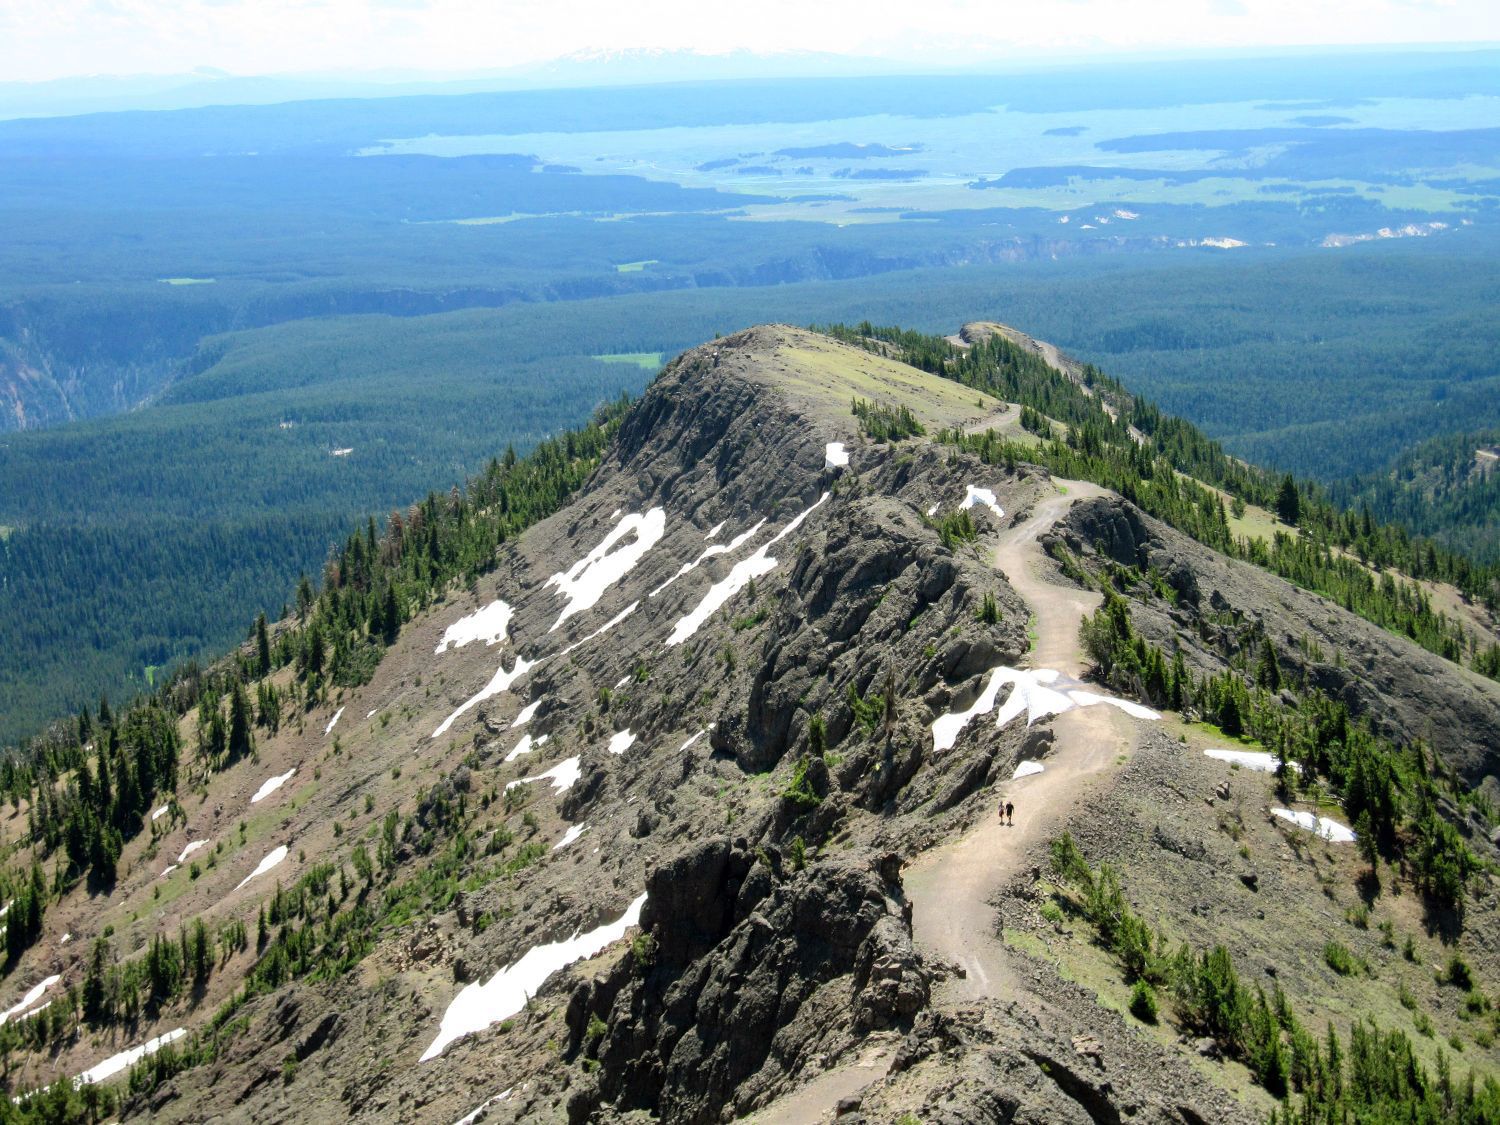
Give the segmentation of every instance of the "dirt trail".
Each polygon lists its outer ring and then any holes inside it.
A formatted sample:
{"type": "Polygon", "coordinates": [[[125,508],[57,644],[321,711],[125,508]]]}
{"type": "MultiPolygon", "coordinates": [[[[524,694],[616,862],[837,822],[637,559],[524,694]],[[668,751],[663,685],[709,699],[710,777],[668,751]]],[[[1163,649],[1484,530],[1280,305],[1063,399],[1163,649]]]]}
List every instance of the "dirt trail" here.
{"type": "MultiPolygon", "coordinates": [[[[1005,783],[1002,793],[1015,803],[1014,826],[1002,825],[994,814],[986,815],[966,836],[921,854],[903,874],[906,894],[913,907],[913,932],[919,947],[963,968],[963,978],[950,978],[934,1000],[938,1006],[988,998],[1017,999],[1033,1005],[1044,1001],[1026,993],[997,934],[991,898],[1015,873],[1033,845],[1047,838],[1133,741],[1135,721],[1112,706],[1079,708],[1049,720],[1056,738],[1042,773],[1005,783]]],[[[1044,557],[1039,540],[1077,499],[1107,494],[1091,483],[1058,480],[1062,492],[1039,501],[1023,524],[1005,531],[993,561],[1032,610],[1035,644],[1025,663],[1033,668],[1052,668],[1069,677],[1079,677],[1084,667],[1078,643],[1078,625],[1101,601],[1095,592],[1045,582],[1041,568],[1044,557]]],[[[815,1123],[828,1120],[839,1099],[854,1094],[885,1076],[889,1057],[868,1054],[859,1061],[834,1068],[756,1115],[755,1121],[815,1123]]]]}

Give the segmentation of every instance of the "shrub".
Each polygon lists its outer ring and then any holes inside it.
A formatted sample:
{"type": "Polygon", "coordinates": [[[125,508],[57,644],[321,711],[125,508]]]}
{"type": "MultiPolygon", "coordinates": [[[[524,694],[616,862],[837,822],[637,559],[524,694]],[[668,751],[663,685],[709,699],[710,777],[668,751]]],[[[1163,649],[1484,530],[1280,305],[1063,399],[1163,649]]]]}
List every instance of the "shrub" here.
{"type": "Polygon", "coordinates": [[[1132,989],[1130,1003],[1130,1012],[1143,1023],[1154,1025],[1158,1022],[1158,1001],[1155,991],[1146,980],[1137,980],[1132,989]]]}
{"type": "Polygon", "coordinates": [[[1324,955],[1326,964],[1341,976],[1349,976],[1355,974],[1357,967],[1356,960],[1349,950],[1338,942],[1330,941],[1325,945],[1324,955]]]}

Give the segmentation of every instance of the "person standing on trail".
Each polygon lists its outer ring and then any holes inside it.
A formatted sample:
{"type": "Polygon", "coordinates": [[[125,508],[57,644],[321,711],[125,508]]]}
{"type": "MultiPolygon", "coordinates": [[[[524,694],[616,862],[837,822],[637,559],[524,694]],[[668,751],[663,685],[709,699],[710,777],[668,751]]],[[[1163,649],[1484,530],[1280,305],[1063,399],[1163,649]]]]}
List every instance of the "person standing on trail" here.
{"type": "Polygon", "coordinates": [[[1013,826],[1013,803],[1007,801],[1004,806],[1004,810],[1008,825],[1013,826]]]}

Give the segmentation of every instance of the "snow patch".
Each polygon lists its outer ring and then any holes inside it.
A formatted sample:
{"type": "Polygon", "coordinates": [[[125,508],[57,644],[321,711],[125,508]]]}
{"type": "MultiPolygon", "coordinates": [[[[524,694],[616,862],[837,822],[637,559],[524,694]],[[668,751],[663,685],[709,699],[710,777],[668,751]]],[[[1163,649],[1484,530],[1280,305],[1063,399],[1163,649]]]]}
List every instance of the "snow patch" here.
{"type": "Polygon", "coordinates": [[[699,730],[699,731],[687,739],[681,747],[679,752],[685,752],[704,736],[713,726],[699,730]]]}
{"type": "Polygon", "coordinates": [[[1140,218],[1139,214],[1125,209],[1115,209],[1112,213],[1114,217],[1123,220],[1135,220],[1140,218]]]}
{"type": "Polygon", "coordinates": [[[620,755],[637,741],[637,736],[628,729],[612,735],[607,747],[608,752],[614,755],[620,755]]]}
{"type": "Polygon", "coordinates": [[[329,721],[325,728],[325,736],[330,733],[339,720],[346,707],[340,706],[329,721]]]}
{"type": "Polygon", "coordinates": [[[630,616],[639,607],[640,601],[634,601],[618,614],[592,633],[569,646],[560,652],[558,657],[565,657],[575,650],[604,634],[630,616]]]}
{"type": "Polygon", "coordinates": [[[1012,690],[996,715],[996,727],[1002,728],[1025,711],[1028,726],[1045,716],[1062,714],[1077,707],[1104,703],[1115,707],[1137,718],[1154,720],[1160,717],[1156,712],[1139,704],[1081,689],[1057,689],[1047,686],[1058,682],[1059,672],[1050,669],[1018,670],[1004,665],[993,669],[984,690],[968,709],[940,716],[931,726],[935,752],[940,752],[951,748],[964,728],[977,717],[994,711],[1001,687],[1011,684],[1012,690]]]}
{"type": "Polygon", "coordinates": [[[334,448],[331,452],[331,455],[335,457],[346,457],[352,454],[354,450],[353,447],[334,448]]]}
{"type": "Polygon", "coordinates": [[[159,808],[154,810],[151,814],[151,820],[154,822],[167,813],[169,809],[169,805],[164,805],[159,808]]]}
{"type": "Polygon", "coordinates": [[[188,843],[178,857],[177,862],[179,865],[186,861],[188,857],[196,851],[206,846],[211,842],[207,839],[202,839],[193,841],[188,843]]]}
{"type": "Polygon", "coordinates": [[[719,521],[704,537],[704,541],[711,541],[721,532],[727,521],[719,521]]]}
{"type": "Polygon", "coordinates": [[[930,518],[936,515],[940,507],[940,503],[934,503],[926,510],[926,515],[930,518]]]}
{"type": "Polygon", "coordinates": [[[237,885],[236,890],[240,889],[253,879],[272,870],[284,860],[288,853],[288,846],[280,845],[261,860],[257,867],[237,885]]]}
{"type": "Polygon", "coordinates": [[[754,527],[738,536],[726,545],[714,545],[707,548],[693,561],[682,565],[676,573],[650,592],[647,598],[655,598],[679,579],[689,573],[711,557],[735,551],[745,542],[758,533],[766,522],[763,518],[754,527]]]}
{"type": "Polygon", "coordinates": [[[296,771],[294,768],[281,775],[274,776],[263,783],[250,800],[252,804],[257,803],[272,794],[294,775],[296,771]]]}
{"type": "Polygon", "coordinates": [[[505,756],[504,761],[508,763],[544,745],[549,739],[549,735],[542,735],[534,739],[529,733],[522,737],[516,746],[505,756]]]}
{"type": "Polygon", "coordinates": [[[628,674],[619,679],[614,685],[612,690],[617,691],[624,687],[633,678],[628,674]]]}
{"type": "Polygon", "coordinates": [[[188,1034],[184,1028],[178,1028],[152,1039],[141,1045],[111,1056],[73,1079],[75,1088],[104,1081],[126,1070],[141,1059],[155,1053],[162,1047],[178,1040],[188,1034]]]}
{"type": "Polygon", "coordinates": [[[563,761],[541,774],[512,781],[506,784],[507,791],[518,786],[534,782],[549,781],[558,794],[572,787],[581,778],[580,758],[575,756],[563,761]]]}
{"type": "Polygon", "coordinates": [[[448,626],[435,649],[435,656],[453,648],[458,648],[477,640],[483,640],[487,647],[507,640],[508,629],[513,613],[512,607],[502,600],[498,600],[462,618],[448,626]]]}
{"type": "Polygon", "coordinates": [[[518,728],[526,724],[533,718],[544,700],[538,699],[526,705],[519,713],[511,725],[512,730],[518,728]]]}
{"type": "MultiPolygon", "coordinates": [[[[1259,772],[1275,773],[1279,764],[1276,755],[1262,751],[1247,751],[1210,748],[1203,751],[1208,757],[1228,763],[1237,764],[1245,768],[1259,772]]],[[[1289,769],[1300,771],[1300,766],[1294,762],[1287,762],[1289,769]]]]}
{"type": "Polygon", "coordinates": [[[514,666],[509,672],[501,665],[488,684],[462,704],[439,725],[432,736],[435,740],[448,731],[456,720],[466,712],[481,702],[510,688],[513,683],[537,665],[539,661],[528,662],[517,653],[514,666]]]}
{"type": "Polygon", "coordinates": [[[170,864],[161,873],[160,878],[166,878],[173,872],[178,869],[179,865],[177,864],[170,864]]]}
{"type": "Polygon", "coordinates": [[[63,934],[59,941],[59,945],[64,945],[71,941],[73,936],[70,932],[63,934]]]}
{"type": "Polygon", "coordinates": [[[632,514],[622,518],[600,544],[567,571],[554,574],[545,585],[555,586],[567,603],[552,627],[553,631],[569,618],[594,606],[608,588],[625,576],[665,534],[665,510],[657,506],[642,514],[632,514]],[[633,533],[633,538],[621,545],[621,541],[633,533]]]}
{"type": "Polygon", "coordinates": [[[61,979],[59,975],[53,975],[46,978],[31,988],[18,1003],[0,1014],[0,1025],[24,1012],[29,1008],[53,985],[61,979]]]}
{"type": "Polygon", "coordinates": [[[1339,843],[1353,843],[1356,838],[1355,832],[1349,827],[1329,818],[1319,816],[1307,811],[1295,811],[1283,808],[1272,808],[1272,813],[1276,816],[1309,831],[1314,832],[1325,841],[1339,843]]]}
{"type": "Polygon", "coordinates": [[[768,555],[769,549],[799,527],[807,517],[827,500],[830,494],[825,491],[814,504],[800,513],[780,532],[750,556],[736,564],[725,578],[712,586],[692,612],[677,621],[671,634],[665,643],[670,648],[688,639],[707,621],[709,617],[746,586],[752,579],[768,573],[778,565],[778,561],[768,555]]]}
{"type": "Polygon", "coordinates": [[[981,504],[990,510],[997,519],[1004,519],[1003,509],[998,505],[995,494],[991,489],[983,488],[972,485],[966,485],[966,495],[964,501],[958,506],[962,510],[971,509],[977,504],[981,504]]]}
{"type": "Polygon", "coordinates": [[[436,1057],[452,1042],[485,1028],[522,1010],[527,1000],[556,972],[579,960],[594,956],[625,935],[627,930],[638,923],[646,895],[641,893],[618,919],[586,933],[576,933],[567,940],[534,947],[512,965],[500,971],[487,982],[470,984],[460,991],[443,1015],[438,1035],[420,1058],[424,1062],[436,1057]]]}
{"type": "Polygon", "coordinates": [[[849,466],[849,456],[842,442],[832,442],[825,445],[825,469],[833,469],[849,466]]]}
{"type": "Polygon", "coordinates": [[[473,1125],[480,1115],[493,1106],[508,1099],[514,1088],[511,1087],[492,1097],[472,1111],[456,1121],[453,1125],[473,1125]]]}
{"type": "Polygon", "coordinates": [[[1013,774],[1013,779],[1019,779],[1024,777],[1042,773],[1044,772],[1044,767],[1042,763],[1032,760],[1020,762],[1016,767],[1013,774]]]}
{"type": "Polygon", "coordinates": [[[553,850],[560,850],[565,847],[574,842],[590,827],[586,824],[572,825],[567,829],[563,836],[558,843],[554,845],[553,850]]]}

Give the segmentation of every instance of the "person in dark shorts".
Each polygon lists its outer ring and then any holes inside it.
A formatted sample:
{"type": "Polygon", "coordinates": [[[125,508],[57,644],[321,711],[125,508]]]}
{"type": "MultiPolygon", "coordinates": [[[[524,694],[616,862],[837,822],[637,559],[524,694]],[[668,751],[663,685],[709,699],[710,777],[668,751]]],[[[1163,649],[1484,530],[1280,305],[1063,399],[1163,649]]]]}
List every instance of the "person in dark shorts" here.
{"type": "Polygon", "coordinates": [[[1004,806],[1004,810],[1008,825],[1013,826],[1013,813],[1014,805],[1009,801],[1007,801],[1004,806]]]}

